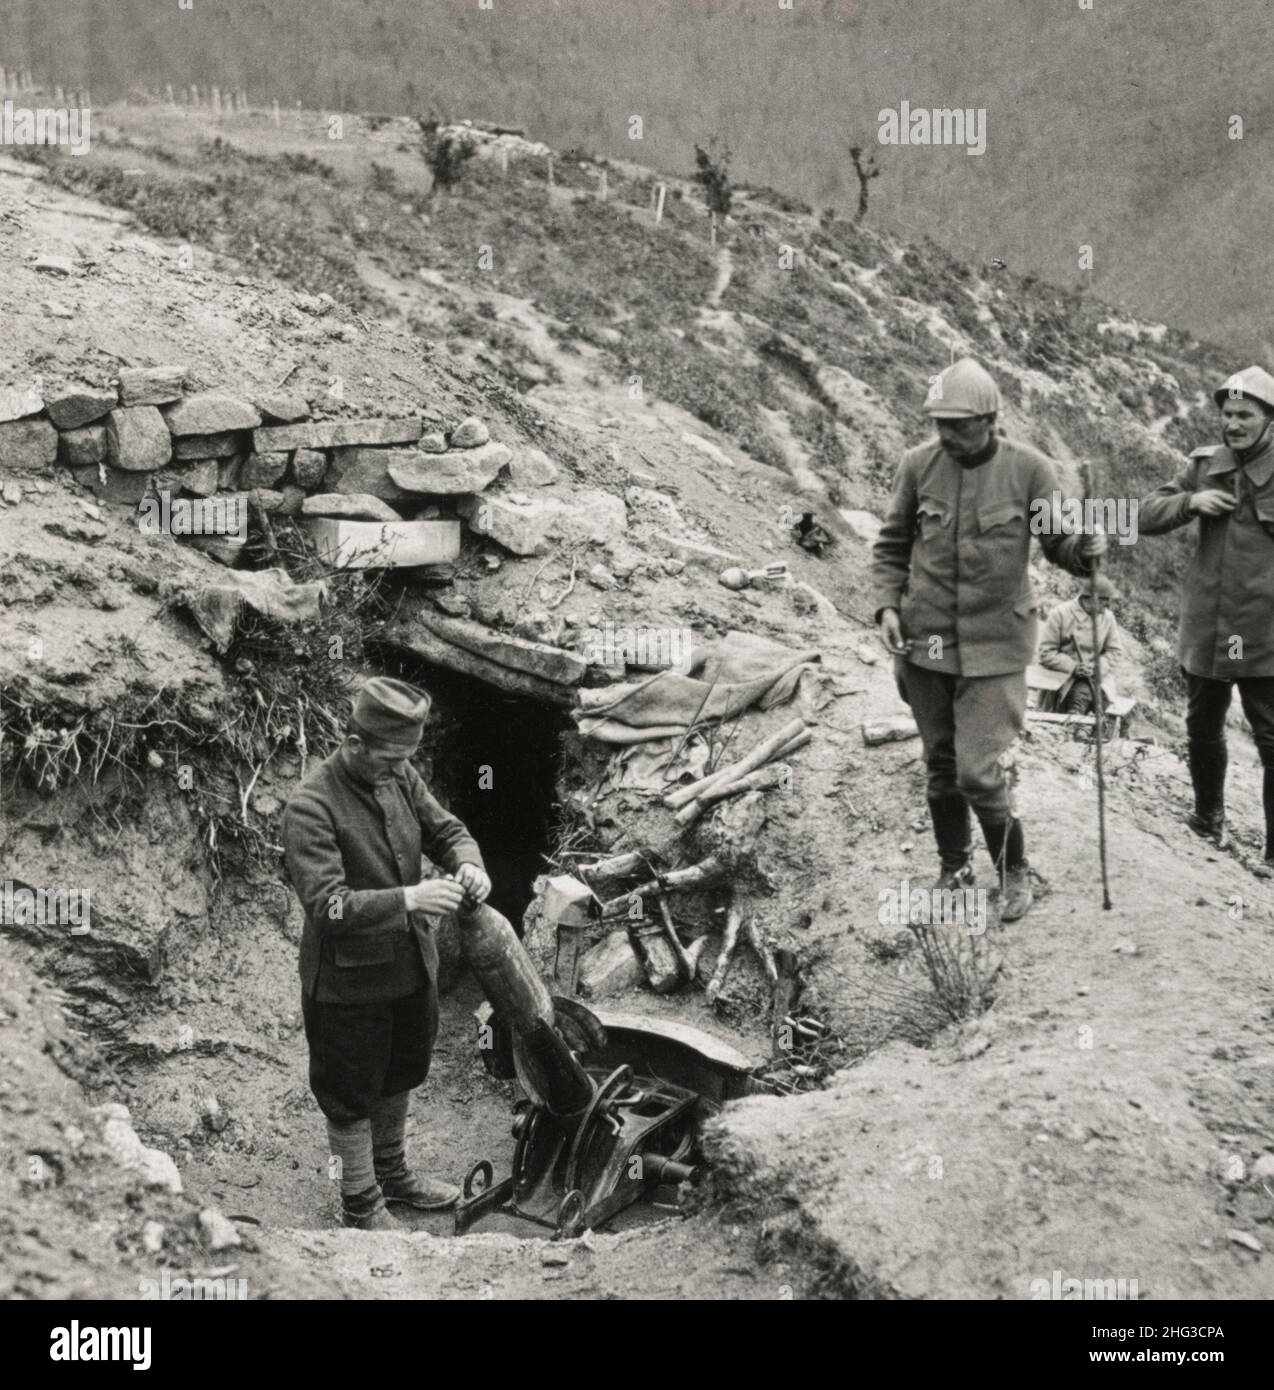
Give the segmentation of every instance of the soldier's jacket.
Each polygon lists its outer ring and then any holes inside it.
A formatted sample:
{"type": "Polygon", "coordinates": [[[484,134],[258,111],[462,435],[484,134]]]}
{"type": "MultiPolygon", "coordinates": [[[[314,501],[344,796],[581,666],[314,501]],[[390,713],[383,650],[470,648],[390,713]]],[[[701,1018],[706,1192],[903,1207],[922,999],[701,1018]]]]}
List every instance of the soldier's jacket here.
{"type": "MultiPolygon", "coordinates": [[[[873,549],[874,610],[898,608],[905,637],[914,643],[907,660],[916,665],[971,677],[1001,675],[1024,670],[1034,659],[1038,630],[1038,600],[1031,587],[1028,569],[1033,516],[1052,516],[1055,496],[1061,492],[1054,464],[1034,448],[1000,437],[996,454],[978,467],[964,468],[935,440],[907,451],[899,467],[889,511],[873,549]]],[[[1080,534],[1063,535],[1055,517],[1039,536],[1045,557],[1077,576],[1089,573],[1080,534]]]]}
{"type": "MultiPolygon", "coordinates": [[[[1082,606],[1078,597],[1058,605],[1050,611],[1040,639],[1039,663],[1049,669],[1070,673],[1082,661],[1092,668],[1094,664],[1094,648],[1092,638],[1092,616],[1082,606]]],[[[1104,658],[1112,660],[1123,655],[1121,635],[1116,619],[1108,609],[1098,614],[1098,649],[1104,658]]],[[[1103,664],[1102,689],[1107,699],[1118,698],[1118,690],[1109,667],[1103,664]]],[[[1074,682],[1069,681],[1057,691],[1058,701],[1064,700],[1074,682]]]]}
{"type": "Polygon", "coordinates": [[[1142,535],[1167,532],[1197,519],[1188,509],[1192,493],[1214,488],[1229,492],[1238,487],[1238,505],[1233,513],[1217,517],[1199,517],[1198,545],[1182,584],[1178,653],[1181,665],[1191,674],[1216,679],[1274,676],[1274,441],[1241,467],[1234,453],[1223,445],[1195,450],[1176,477],[1139,502],[1138,526],[1142,535]]]}
{"type": "Polygon", "coordinates": [[[436,979],[438,960],[430,919],[423,913],[406,913],[401,889],[422,881],[422,853],[452,873],[464,862],[484,867],[480,850],[461,821],[446,811],[430,794],[420,774],[409,763],[397,778],[378,788],[358,781],[344,768],[338,751],[314,768],[289,797],[282,820],[286,867],[305,914],[300,955],[300,973],[305,994],[324,1002],[363,1003],[389,1000],[409,994],[423,983],[422,966],[436,979]]]}

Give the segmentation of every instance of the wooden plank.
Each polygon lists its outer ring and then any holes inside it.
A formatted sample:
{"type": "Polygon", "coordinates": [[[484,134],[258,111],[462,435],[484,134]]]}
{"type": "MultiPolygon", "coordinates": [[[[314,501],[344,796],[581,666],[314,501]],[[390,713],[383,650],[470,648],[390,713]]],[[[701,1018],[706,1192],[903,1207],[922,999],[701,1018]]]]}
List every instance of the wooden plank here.
{"type": "Polygon", "coordinates": [[[581,684],[589,663],[578,654],[552,645],[520,638],[497,631],[473,620],[451,618],[422,609],[414,617],[442,639],[495,663],[565,685],[581,684]]]}
{"type": "Polygon", "coordinates": [[[397,522],[364,522],[330,518],[299,518],[299,525],[314,539],[319,558],[334,568],[395,568],[421,566],[456,560],[460,553],[460,523],[456,520],[401,521],[397,522]]]}
{"type": "Polygon", "coordinates": [[[402,649],[425,661],[475,678],[509,693],[533,698],[565,708],[573,708],[577,700],[573,688],[502,666],[448,642],[417,623],[410,627],[400,626],[385,634],[385,644],[402,649]]]}

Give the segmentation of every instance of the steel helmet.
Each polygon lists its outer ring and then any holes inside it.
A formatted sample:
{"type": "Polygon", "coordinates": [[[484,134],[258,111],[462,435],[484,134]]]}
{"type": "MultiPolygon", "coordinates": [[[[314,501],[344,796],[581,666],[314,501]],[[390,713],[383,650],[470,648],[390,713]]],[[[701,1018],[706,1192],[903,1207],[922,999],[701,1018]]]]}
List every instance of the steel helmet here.
{"type": "MultiPolygon", "coordinates": [[[[947,367],[933,381],[925,403],[925,411],[934,418],[966,418],[997,413],[1000,408],[1000,394],[994,380],[986,370],[972,358],[964,358],[947,367]]],[[[1274,387],[1274,379],[1269,383],[1274,387]]]]}
{"type": "Polygon", "coordinates": [[[1218,407],[1222,406],[1226,399],[1233,399],[1241,396],[1253,399],[1274,411],[1274,376],[1258,366],[1254,365],[1230,376],[1213,394],[1213,398],[1218,407]]]}

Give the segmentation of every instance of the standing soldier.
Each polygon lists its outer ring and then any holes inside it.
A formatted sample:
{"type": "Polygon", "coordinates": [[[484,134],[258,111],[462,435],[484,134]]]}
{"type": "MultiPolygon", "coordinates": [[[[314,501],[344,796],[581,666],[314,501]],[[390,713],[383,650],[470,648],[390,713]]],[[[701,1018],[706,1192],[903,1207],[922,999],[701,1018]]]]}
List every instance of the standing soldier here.
{"type": "Polygon", "coordinates": [[[1178,475],[1139,503],[1139,528],[1144,535],[1166,532],[1199,519],[1198,547],[1183,580],[1178,651],[1188,691],[1187,720],[1188,756],[1195,806],[1187,824],[1197,833],[1220,845],[1225,843],[1226,714],[1236,685],[1262,762],[1266,871],[1274,869],[1274,428],[1274,377],[1256,365],[1231,376],[1214,394],[1225,444],[1196,449],[1178,475]]]}
{"type": "Polygon", "coordinates": [[[913,711],[924,744],[928,773],[928,800],[941,863],[936,889],[962,890],[973,883],[970,805],[976,813],[1002,886],[1001,919],[1010,922],[1023,916],[1033,901],[1021,822],[1014,816],[1001,759],[1022,728],[1026,706],[1026,668],[1035,656],[1038,602],[1028,575],[1031,534],[1038,534],[1047,559],[1081,576],[1107,547],[1104,534],[1063,534],[1056,467],[1040,452],[997,435],[998,387],[976,360],[966,358],[945,369],[934,381],[925,409],[935,421],[939,438],[907,451],[899,468],[889,513],[873,548],[874,612],[886,645],[894,655],[899,690],[913,711]]]}
{"type": "Polygon", "coordinates": [[[431,699],[404,681],[378,677],[368,680],[358,694],[345,742],[294,789],[284,812],[283,834],[288,871],[305,913],[300,955],[303,1017],[310,1056],[309,1083],[327,1122],[331,1154],[339,1160],[344,1225],[364,1229],[393,1229],[397,1224],[384,1203],[395,1200],[423,1210],[445,1210],[461,1195],[453,1184],[416,1175],[406,1163],[405,1130],[411,1091],[426,1079],[438,1023],[438,956],[430,917],[456,912],[465,900],[482,903],[491,891],[480,851],[463,824],[439,805],[410,761],[420,743],[431,699]],[[455,877],[421,879],[422,850],[455,877]]]}

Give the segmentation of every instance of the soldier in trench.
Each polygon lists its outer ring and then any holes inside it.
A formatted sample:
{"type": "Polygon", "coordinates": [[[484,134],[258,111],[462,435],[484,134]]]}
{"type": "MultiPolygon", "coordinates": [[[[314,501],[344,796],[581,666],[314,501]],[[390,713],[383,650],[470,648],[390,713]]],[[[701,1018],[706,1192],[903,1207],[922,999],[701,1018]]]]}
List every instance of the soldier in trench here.
{"type": "Polygon", "coordinates": [[[446,1181],[416,1174],[406,1162],[405,1128],[412,1090],[426,1079],[438,1025],[438,956],[432,919],[484,901],[492,890],[480,850],[465,826],[434,799],[410,760],[419,747],[431,701],[425,693],[400,680],[377,677],[367,681],[357,696],[346,738],[291,794],[283,816],[286,867],[305,914],[300,963],[311,1088],[326,1119],[331,1152],[339,1161],[343,1224],[360,1229],[393,1229],[397,1224],[385,1203],[396,1202],[427,1211],[447,1209],[459,1199],[459,1188],[446,1181]],[[455,877],[421,879],[422,852],[455,877]]]}
{"type": "Polygon", "coordinates": [[[897,472],[891,506],[873,549],[874,613],[886,646],[894,654],[897,686],[913,712],[925,748],[928,800],[941,867],[935,889],[958,891],[973,885],[970,807],[976,813],[1001,884],[1001,921],[1017,920],[1033,901],[1023,827],[1011,806],[1003,758],[1025,722],[1026,670],[1035,655],[1038,605],[1028,574],[1031,535],[1037,533],[1047,560],[1083,577],[1108,544],[1100,529],[1070,535],[1062,522],[1059,484],[1053,463],[1041,453],[998,434],[999,391],[993,378],[974,360],[966,357],[935,377],[925,405],[938,437],[906,452],[897,472]]]}

